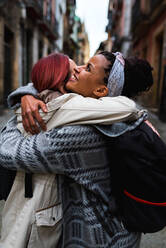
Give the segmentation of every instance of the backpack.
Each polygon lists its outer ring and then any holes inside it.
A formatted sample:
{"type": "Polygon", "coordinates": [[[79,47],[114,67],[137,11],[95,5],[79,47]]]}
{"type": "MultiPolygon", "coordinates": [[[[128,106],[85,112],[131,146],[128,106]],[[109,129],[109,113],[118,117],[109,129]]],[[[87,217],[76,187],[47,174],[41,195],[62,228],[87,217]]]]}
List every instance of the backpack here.
{"type": "Polygon", "coordinates": [[[118,137],[109,139],[109,143],[111,151],[111,169],[113,193],[115,197],[117,205],[119,209],[121,218],[124,225],[128,230],[137,232],[150,233],[159,231],[166,226],[166,145],[158,135],[144,122],[137,127],[137,128],[118,137]]]}

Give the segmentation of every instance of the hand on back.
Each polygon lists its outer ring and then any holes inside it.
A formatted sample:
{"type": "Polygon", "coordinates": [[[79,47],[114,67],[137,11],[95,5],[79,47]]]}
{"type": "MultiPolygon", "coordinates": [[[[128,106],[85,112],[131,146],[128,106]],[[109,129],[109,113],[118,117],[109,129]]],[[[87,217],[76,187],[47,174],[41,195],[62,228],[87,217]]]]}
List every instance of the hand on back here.
{"type": "Polygon", "coordinates": [[[21,103],[22,117],[24,129],[32,134],[36,134],[40,132],[40,128],[44,131],[46,131],[46,126],[39,113],[39,109],[42,109],[43,112],[47,112],[47,108],[45,103],[42,101],[38,99],[37,99],[31,95],[26,95],[21,98],[21,103]]]}

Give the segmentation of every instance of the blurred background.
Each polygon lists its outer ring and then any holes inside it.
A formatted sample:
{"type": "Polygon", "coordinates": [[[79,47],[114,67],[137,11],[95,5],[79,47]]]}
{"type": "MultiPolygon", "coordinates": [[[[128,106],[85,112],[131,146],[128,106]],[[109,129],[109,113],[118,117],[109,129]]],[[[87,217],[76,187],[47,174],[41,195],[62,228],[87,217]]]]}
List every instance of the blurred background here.
{"type": "Polygon", "coordinates": [[[125,56],[134,55],[147,59],[153,67],[154,85],[148,94],[143,95],[139,100],[141,104],[151,109],[162,121],[166,121],[166,0],[0,0],[0,104],[6,106],[6,98],[9,93],[16,88],[30,82],[30,73],[33,65],[40,58],[54,51],[66,53],[79,64],[86,63],[90,57],[100,50],[117,51],[121,51],[125,56]]]}
{"type": "Polygon", "coordinates": [[[0,0],[0,104],[6,105],[6,96],[14,89],[30,82],[30,73],[33,65],[40,58],[54,51],[62,52],[67,54],[79,64],[86,63],[90,57],[100,50],[117,51],[121,51],[126,56],[133,54],[146,59],[150,62],[154,69],[153,73],[154,77],[154,85],[150,92],[139,99],[143,105],[150,107],[152,111],[157,113],[159,117],[162,121],[166,121],[166,47],[166,0],[0,0]]]}
{"type": "MultiPolygon", "coordinates": [[[[42,57],[54,52],[61,52],[67,54],[80,65],[86,63],[90,57],[102,50],[113,51],[121,51],[126,56],[134,55],[148,60],[153,68],[154,85],[150,91],[136,99],[138,103],[149,110],[149,117],[151,121],[159,131],[162,137],[166,142],[166,0],[0,0],[0,128],[13,113],[7,109],[7,104],[6,100],[9,93],[20,86],[26,85],[30,80],[30,73],[33,65],[42,57]]],[[[154,248],[166,248],[166,235],[165,230],[158,233],[143,236],[141,247],[154,248]]]]}

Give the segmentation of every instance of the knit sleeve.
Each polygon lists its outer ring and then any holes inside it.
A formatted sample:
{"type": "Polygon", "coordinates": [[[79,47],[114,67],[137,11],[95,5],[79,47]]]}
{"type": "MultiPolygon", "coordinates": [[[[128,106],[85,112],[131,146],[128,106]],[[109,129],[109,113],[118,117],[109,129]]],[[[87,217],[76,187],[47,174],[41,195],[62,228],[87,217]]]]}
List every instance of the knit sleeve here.
{"type": "Polygon", "coordinates": [[[38,92],[34,87],[32,83],[29,83],[28,85],[20,87],[14,91],[8,96],[7,100],[9,108],[14,109],[18,108],[19,106],[20,108],[21,98],[21,97],[28,94],[34,96],[34,97],[36,96],[38,92]]]}
{"type": "Polygon", "coordinates": [[[94,131],[93,127],[75,126],[71,126],[53,129],[47,132],[42,132],[37,135],[34,135],[27,138],[24,138],[16,126],[16,118],[12,118],[8,123],[5,128],[1,131],[0,136],[0,164],[4,167],[9,169],[18,170],[29,172],[40,173],[53,173],[64,174],[69,176],[73,175],[80,170],[97,166],[101,166],[101,164],[104,164],[104,155],[105,151],[102,151],[101,147],[104,146],[101,136],[94,131]]]}

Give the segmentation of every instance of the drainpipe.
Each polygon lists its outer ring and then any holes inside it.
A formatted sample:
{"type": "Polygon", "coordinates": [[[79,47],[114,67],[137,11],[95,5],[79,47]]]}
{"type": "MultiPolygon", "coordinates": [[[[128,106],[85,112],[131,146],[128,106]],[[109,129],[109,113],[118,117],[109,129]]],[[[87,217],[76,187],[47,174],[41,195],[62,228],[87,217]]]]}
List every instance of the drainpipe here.
{"type": "Polygon", "coordinates": [[[108,20],[109,18],[108,22],[109,20],[108,27],[108,48],[107,46],[108,51],[112,52],[110,51],[112,51],[113,41],[114,41],[112,35],[112,23],[113,19],[112,21],[113,17],[113,1],[111,0],[109,2],[109,11],[108,20]]]}
{"type": "Polygon", "coordinates": [[[23,75],[20,75],[21,80],[20,84],[23,85],[25,85],[26,81],[26,65],[27,67],[26,62],[26,17],[27,19],[26,12],[26,6],[24,2],[25,1],[20,1],[21,13],[20,32],[21,31],[21,59],[20,57],[21,63],[21,74],[23,75]]]}
{"type": "Polygon", "coordinates": [[[131,18],[132,4],[132,0],[125,0],[123,4],[124,4],[125,11],[124,12],[124,31],[123,35],[124,39],[122,45],[122,52],[125,57],[129,55],[131,44],[131,18]]]}
{"type": "Polygon", "coordinates": [[[25,44],[24,46],[25,42],[25,29],[26,13],[26,8],[25,4],[22,0],[20,1],[19,2],[19,3],[21,11],[21,16],[19,38],[19,62],[18,60],[19,64],[19,86],[23,86],[24,84],[25,78],[24,74],[25,76],[24,70],[25,72],[25,44]]]}
{"type": "Polygon", "coordinates": [[[164,68],[163,83],[162,88],[161,99],[159,113],[159,119],[164,122],[166,122],[166,23],[165,26],[164,30],[163,45],[163,62],[164,68]]]}
{"type": "Polygon", "coordinates": [[[27,16],[26,15],[26,7],[24,2],[22,1],[20,1],[21,11],[21,17],[24,21],[25,20],[27,16]]]}

